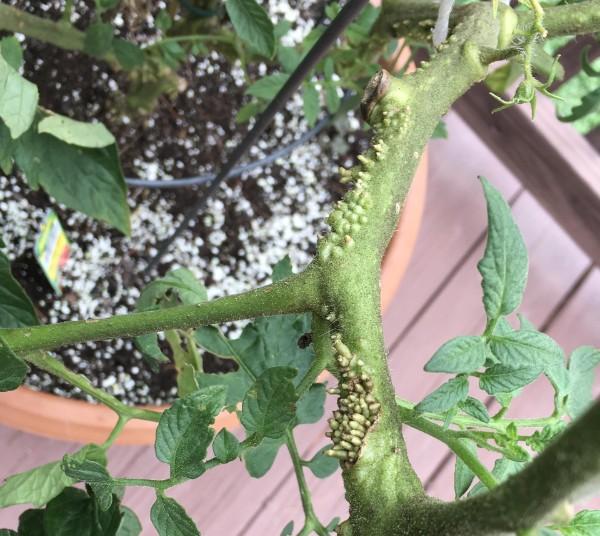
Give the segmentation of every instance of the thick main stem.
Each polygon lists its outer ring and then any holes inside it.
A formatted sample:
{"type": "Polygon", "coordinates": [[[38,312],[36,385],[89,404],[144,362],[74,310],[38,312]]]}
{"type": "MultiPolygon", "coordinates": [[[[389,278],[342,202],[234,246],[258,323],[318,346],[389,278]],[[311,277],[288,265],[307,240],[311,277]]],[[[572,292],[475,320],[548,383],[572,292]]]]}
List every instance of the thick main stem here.
{"type": "Polygon", "coordinates": [[[317,261],[328,276],[321,281],[325,299],[338,323],[341,339],[364,363],[363,371],[372,379],[374,396],[382,406],[376,420],[367,432],[355,463],[346,464],[344,479],[350,511],[351,536],[389,536],[398,530],[396,513],[399,506],[427,502],[421,485],[408,461],[384,347],[379,302],[380,261],[395,228],[421,154],[435,127],[453,102],[486,74],[487,67],[480,59],[481,48],[497,48],[504,17],[494,17],[491,4],[470,6],[461,10],[461,23],[455,26],[453,35],[434,58],[415,73],[398,80],[382,72],[374,78],[367,89],[362,109],[377,133],[371,149],[361,157],[361,165],[343,173],[344,177],[355,182],[356,186],[329,219],[334,232],[320,242],[317,261]],[[356,211],[361,225],[345,232],[346,220],[357,219],[347,213],[356,211]]]}
{"type": "Polygon", "coordinates": [[[487,536],[526,531],[548,516],[567,499],[575,497],[597,481],[600,470],[600,457],[597,452],[600,441],[600,400],[592,408],[568,428],[532,462],[521,471],[487,493],[453,503],[428,503],[407,507],[398,511],[397,523],[402,529],[391,534],[411,536],[415,534],[443,534],[447,536],[487,536]]]}

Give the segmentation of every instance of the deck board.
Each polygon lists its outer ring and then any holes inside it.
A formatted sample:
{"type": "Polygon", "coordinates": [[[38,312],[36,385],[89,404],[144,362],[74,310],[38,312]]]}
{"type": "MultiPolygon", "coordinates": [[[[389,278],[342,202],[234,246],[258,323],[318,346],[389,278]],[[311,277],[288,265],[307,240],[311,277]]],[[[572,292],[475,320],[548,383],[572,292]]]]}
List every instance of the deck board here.
{"type": "MultiPolygon", "coordinates": [[[[448,116],[450,140],[433,142],[430,154],[430,177],[425,215],[415,252],[403,282],[384,319],[385,342],[391,350],[393,376],[400,395],[416,401],[443,379],[441,375],[424,374],[422,366],[439,344],[457,334],[475,333],[484,324],[476,262],[480,256],[485,234],[485,207],[476,175],[484,174],[512,201],[516,217],[523,230],[531,258],[531,282],[524,301],[524,313],[538,326],[553,317],[551,330],[562,344],[599,343],[600,327],[584,312],[598,310],[600,295],[600,276],[595,272],[588,278],[597,282],[595,301],[583,293],[584,286],[591,293],[588,282],[569,300],[565,301],[575,283],[590,263],[586,257],[454,113],[448,116]]],[[[286,523],[293,519],[298,530],[302,517],[298,492],[287,455],[282,449],[272,470],[262,479],[249,479],[240,461],[212,470],[197,481],[176,488],[169,494],[181,501],[204,535],[270,536],[279,534],[286,523]]],[[[0,427],[0,477],[60,458],[65,452],[75,450],[76,445],[32,436],[0,427]]],[[[407,431],[411,459],[422,477],[431,481],[431,489],[442,496],[453,488],[446,478],[451,472],[449,463],[431,480],[447,453],[443,446],[423,436],[407,431]]],[[[156,460],[152,447],[113,447],[110,468],[114,474],[158,478],[166,476],[168,468],[156,460]]],[[[340,474],[320,481],[309,474],[308,481],[314,494],[317,513],[326,522],[346,513],[340,474]]],[[[124,502],[136,511],[144,522],[144,535],[155,535],[148,521],[153,495],[150,489],[134,488],[127,491],[124,502]]],[[[317,425],[298,427],[296,434],[301,452],[308,458],[325,443],[323,422],[317,425]]],[[[14,527],[21,507],[0,510],[0,527],[14,527]]]]}

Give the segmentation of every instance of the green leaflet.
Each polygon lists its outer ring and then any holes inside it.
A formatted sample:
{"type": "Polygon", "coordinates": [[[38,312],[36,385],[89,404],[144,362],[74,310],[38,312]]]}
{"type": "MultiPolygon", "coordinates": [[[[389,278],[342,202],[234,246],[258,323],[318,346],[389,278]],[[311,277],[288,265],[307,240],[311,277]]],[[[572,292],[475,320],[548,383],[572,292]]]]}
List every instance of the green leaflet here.
{"type": "Polygon", "coordinates": [[[0,328],[15,328],[39,324],[33,305],[25,292],[13,276],[12,277],[10,262],[1,250],[0,253],[0,328]]]}
{"type": "Polygon", "coordinates": [[[123,515],[116,536],[138,536],[142,533],[142,528],[141,524],[136,515],[132,510],[126,507],[120,507],[123,515]]]}
{"type": "Polygon", "coordinates": [[[290,73],[296,68],[301,59],[301,55],[295,48],[279,45],[277,48],[277,59],[285,72],[290,73]]]}
{"type": "Polygon", "coordinates": [[[293,521],[290,521],[283,529],[280,536],[291,536],[293,535],[294,523],[293,521]]]}
{"type": "Polygon", "coordinates": [[[272,466],[281,446],[285,443],[285,437],[280,437],[275,439],[267,438],[263,439],[260,444],[245,451],[244,456],[243,455],[246,469],[252,478],[259,478],[265,475],[272,466]]]}
{"type": "Polygon", "coordinates": [[[316,477],[323,479],[328,477],[334,473],[339,467],[339,461],[335,458],[326,455],[325,452],[334,446],[330,444],[319,450],[312,459],[303,464],[310,469],[316,477]]]}
{"type": "Polygon", "coordinates": [[[367,4],[353,23],[349,25],[345,33],[352,44],[358,44],[368,40],[370,36],[370,32],[380,13],[380,8],[372,6],[371,4],[367,4]]]}
{"type": "Polygon", "coordinates": [[[211,386],[223,386],[226,390],[226,406],[230,411],[234,411],[236,404],[242,400],[246,392],[252,383],[247,376],[241,369],[237,371],[225,373],[199,373],[196,377],[197,382],[200,389],[211,386]]]}
{"type": "Polygon", "coordinates": [[[246,93],[266,101],[272,100],[286,82],[289,76],[288,74],[280,73],[274,73],[276,74],[269,75],[262,78],[252,84],[247,88],[246,93]]]}
{"type": "Polygon", "coordinates": [[[95,500],[83,491],[75,488],[66,488],[60,495],[55,498],[47,505],[44,515],[44,527],[47,535],[74,536],[115,536],[120,525],[122,515],[119,509],[119,501],[115,498],[110,508],[105,511],[100,510],[95,500]]]}
{"type": "Polygon", "coordinates": [[[512,368],[521,368],[525,367],[536,368],[545,373],[557,391],[563,395],[567,393],[569,380],[562,350],[552,338],[540,332],[528,330],[505,332],[500,336],[494,335],[491,339],[490,347],[493,354],[498,360],[502,364],[512,368]]]}
{"type": "Polygon", "coordinates": [[[38,131],[40,134],[47,133],[67,143],[81,147],[94,148],[102,148],[116,143],[115,138],[102,123],[90,123],[78,121],[59,114],[53,114],[41,120],[38,124],[38,131]]]}
{"type": "Polygon", "coordinates": [[[112,504],[114,482],[103,464],[93,460],[85,459],[78,459],[77,455],[73,456],[65,455],[62,462],[62,468],[65,474],[76,481],[86,482],[92,489],[98,502],[99,506],[102,511],[108,510],[112,504]]]}
{"type": "Polygon", "coordinates": [[[30,186],[35,189],[41,187],[59,202],[99,220],[105,221],[127,235],[130,233],[129,210],[126,199],[126,188],[115,145],[98,149],[78,148],[47,134],[37,134],[33,128],[18,139],[14,156],[18,165],[24,173],[30,186]]]}
{"type": "Polygon", "coordinates": [[[31,504],[37,507],[43,506],[59,494],[67,487],[71,486],[75,482],[63,472],[60,460],[33,469],[25,472],[8,477],[4,483],[0,486],[0,508],[4,508],[10,506],[20,504],[31,504]]]}
{"type": "Polygon", "coordinates": [[[535,380],[541,372],[539,368],[527,366],[515,367],[511,367],[502,364],[498,364],[488,368],[480,378],[479,384],[481,389],[492,395],[499,393],[509,393],[521,388],[535,380]]]}
{"type": "Polygon", "coordinates": [[[171,28],[173,24],[173,20],[169,14],[166,10],[162,9],[158,13],[155,18],[155,22],[156,28],[163,32],[167,31],[171,28]]]}
{"type": "Polygon", "coordinates": [[[474,372],[484,365],[486,358],[486,348],[484,338],[477,336],[464,336],[462,337],[457,337],[447,342],[438,349],[433,356],[425,366],[424,369],[429,372],[466,373],[474,372]]]}
{"type": "Polygon", "coordinates": [[[600,363],[600,350],[589,346],[583,346],[575,350],[570,356],[568,369],[570,382],[568,395],[566,406],[568,414],[573,418],[575,418],[583,413],[593,400],[592,389],[595,377],[595,369],[600,363]]]}
{"type": "Polygon", "coordinates": [[[214,326],[204,326],[195,331],[195,338],[197,342],[201,347],[215,355],[224,358],[232,358],[234,354],[234,351],[230,343],[222,333],[220,329],[214,326]]]}
{"type": "Polygon", "coordinates": [[[18,536],[18,534],[12,530],[8,529],[0,529],[0,536],[18,536]]]}
{"type": "Polygon", "coordinates": [[[46,536],[43,524],[45,511],[41,509],[30,509],[22,513],[19,518],[18,532],[20,536],[46,536]]]}
{"type": "MultiPolygon", "coordinates": [[[[594,76],[590,76],[583,70],[569,79],[558,88],[556,94],[564,100],[556,101],[556,112],[559,119],[570,121],[574,128],[582,134],[586,134],[596,128],[600,123],[600,108],[598,96],[600,93],[600,77],[594,76]]],[[[600,69],[600,59],[597,59],[588,66],[595,70],[600,69]]]]}
{"type": "Polygon", "coordinates": [[[323,417],[324,411],[324,406],[326,395],[326,384],[313,384],[307,392],[300,399],[297,404],[296,415],[298,424],[312,424],[317,422],[323,417]]]}
{"type": "Polygon", "coordinates": [[[26,363],[14,353],[0,336],[0,392],[10,391],[16,389],[22,384],[29,369],[26,363]]]}
{"type": "Polygon", "coordinates": [[[462,411],[471,416],[481,421],[486,423],[490,421],[490,417],[486,407],[482,402],[472,397],[467,397],[464,401],[458,404],[458,406],[462,411]]]}
{"type": "Polygon", "coordinates": [[[12,172],[13,164],[13,155],[15,143],[11,137],[10,132],[6,125],[0,120],[0,168],[5,174],[9,174],[12,172]]]}
{"type": "Polygon", "coordinates": [[[319,94],[314,85],[310,81],[304,85],[303,94],[303,109],[306,120],[311,128],[315,124],[319,114],[320,108],[319,94]]]}
{"type": "MultiPolygon", "coordinates": [[[[460,457],[456,456],[454,475],[454,486],[455,498],[458,499],[464,495],[471,485],[475,476],[465,463],[464,463],[460,457]]],[[[473,456],[477,456],[477,448],[474,442],[466,439],[460,439],[461,443],[468,449],[473,456]]]]}
{"type": "Polygon", "coordinates": [[[431,138],[434,139],[447,139],[448,137],[448,131],[446,123],[442,120],[440,120],[436,126],[432,134],[431,138]]]}
{"type": "Polygon", "coordinates": [[[125,70],[130,71],[143,65],[145,61],[145,55],[143,50],[135,44],[123,39],[118,38],[113,40],[113,50],[118,62],[125,70]]]}
{"type": "MultiPolygon", "coordinates": [[[[310,331],[310,315],[280,315],[257,319],[254,323],[247,325],[238,339],[228,339],[222,336],[216,328],[202,328],[196,332],[195,338],[198,344],[205,349],[222,357],[240,359],[257,377],[267,369],[280,366],[288,366],[298,370],[294,383],[299,382],[308,369],[314,357],[313,347],[299,348],[298,343],[301,336],[310,331]]],[[[241,368],[237,371],[223,374],[198,374],[197,379],[199,386],[222,384],[228,387],[227,405],[231,407],[242,400],[249,386],[253,383],[249,376],[241,368]]]]}
{"type": "MultiPolygon", "coordinates": [[[[184,268],[180,268],[168,272],[164,277],[154,280],[143,289],[136,305],[136,311],[144,311],[173,306],[180,303],[194,305],[207,300],[207,294],[204,285],[196,279],[192,272],[184,268]]],[[[158,364],[170,361],[160,349],[156,334],[146,334],[135,338],[136,347],[140,350],[153,368],[157,369],[158,364]]]]}
{"type": "Polygon", "coordinates": [[[509,207],[500,194],[485,178],[481,177],[482,184],[487,203],[488,217],[488,233],[485,254],[478,264],[478,269],[482,277],[483,301],[487,316],[489,321],[495,321],[501,316],[509,314],[517,308],[521,302],[527,278],[528,268],[528,260],[525,245],[520,232],[512,218],[509,207]]]}
{"type": "Polygon", "coordinates": [[[296,376],[296,370],[288,367],[275,367],[267,370],[259,376],[253,386],[249,389],[244,398],[240,420],[242,424],[249,433],[253,433],[260,437],[277,438],[283,435],[295,416],[297,396],[294,385],[291,380],[296,376]]]}
{"type": "Polygon", "coordinates": [[[335,114],[339,110],[341,103],[341,98],[338,92],[337,85],[333,82],[329,81],[324,81],[325,103],[328,110],[331,114],[335,114]]]}
{"type": "Polygon", "coordinates": [[[38,100],[39,96],[37,87],[32,83],[26,80],[4,59],[4,55],[0,53],[0,86],[2,90],[0,97],[0,117],[5,123],[8,128],[13,139],[19,138],[22,134],[28,130],[34,119],[37,108],[38,100]]]}
{"type": "Polygon", "coordinates": [[[156,500],[151,509],[151,520],[158,533],[159,536],[201,536],[195,524],[187,514],[181,505],[178,504],[174,499],[158,494],[156,500]]]}
{"type": "MultiPolygon", "coordinates": [[[[0,508],[21,504],[31,504],[37,507],[45,505],[65,489],[75,483],[73,479],[67,476],[62,469],[62,461],[55,461],[9,477],[5,481],[0,487],[0,508]]],[[[69,457],[80,462],[87,460],[95,461],[100,464],[106,464],[105,452],[95,445],[87,445],[69,457]]]]}
{"type": "Polygon", "coordinates": [[[600,510],[583,510],[576,515],[567,525],[555,525],[550,528],[558,530],[563,536],[598,536],[600,533],[600,510]]]}
{"type": "Polygon", "coordinates": [[[101,58],[110,52],[112,48],[113,38],[113,28],[111,24],[100,22],[94,22],[86,30],[84,41],[84,50],[86,53],[98,58],[101,58]]]}
{"type": "Polygon", "coordinates": [[[23,60],[23,54],[20,43],[15,36],[7,36],[0,39],[0,52],[2,56],[10,66],[16,71],[18,71],[22,64],[23,60]]]}
{"type": "Polygon", "coordinates": [[[450,410],[460,402],[464,401],[468,395],[468,381],[466,377],[462,376],[458,376],[443,384],[437,389],[424,398],[420,403],[415,406],[415,410],[421,412],[444,412],[450,410]]]}
{"type": "Polygon", "coordinates": [[[273,25],[269,17],[262,7],[254,0],[226,0],[225,5],[227,12],[236,32],[242,40],[246,42],[249,46],[261,55],[270,59],[274,54],[275,50],[275,38],[273,25]]]}
{"type": "Polygon", "coordinates": [[[225,404],[226,390],[221,386],[214,386],[205,388],[178,400],[161,415],[156,434],[155,447],[155,452],[158,459],[170,465],[172,478],[181,477],[196,478],[204,472],[205,468],[203,463],[207,449],[213,439],[214,431],[211,427],[214,421],[214,417],[219,413],[225,404]]]}
{"type": "Polygon", "coordinates": [[[181,304],[197,304],[207,300],[207,293],[203,284],[199,282],[190,270],[184,268],[180,268],[168,272],[164,277],[156,279],[144,288],[137,303],[137,310],[146,310],[156,306],[162,300],[166,298],[168,293],[174,293],[181,304]]]}
{"type": "Polygon", "coordinates": [[[214,455],[220,462],[224,464],[234,460],[238,457],[240,450],[240,444],[236,437],[230,432],[227,429],[223,428],[218,433],[214,439],[212,444],[214,455]]]}

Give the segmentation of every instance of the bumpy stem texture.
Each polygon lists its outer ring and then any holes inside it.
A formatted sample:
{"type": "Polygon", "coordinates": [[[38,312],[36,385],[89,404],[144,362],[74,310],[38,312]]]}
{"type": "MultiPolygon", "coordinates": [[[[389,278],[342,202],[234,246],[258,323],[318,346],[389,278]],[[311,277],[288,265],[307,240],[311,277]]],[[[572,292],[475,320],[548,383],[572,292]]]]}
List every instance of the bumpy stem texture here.
{"type": "Polygon", "coordinates": [[[334,210],[329,219],[333,231],[319,243],[317,263],[328,275],[322,282],[325,303],[329,304],[332,316],[339,326],[339,335],[346,346],[364,362],[363,372],[371,378],[373,386],[372,394],[381,406],[375,422],[368,430],[355,463],[345,464],[344,477],[351,518],[341,530],[346,533],[350,526],[352,536],[388,536],[398,531],[397,512],[399,505],[419,503],[426,501],[421,485],[407,459],[398,413],[395,409],[394,391],[387,365],[380,320],[379,281],[380,259],[394,230],[422,152],[435,127],[453,102],[472,85],[484,77],[487,69],[480,59],[480,47],[497,47],[503,17],[493,17],[491,4],[470,6],[462,11],[462,21],[455,26],[453,35],[429,64],[424,64],[416,73],[399,80],[382,73],[375,78],[366,92],[363,108],[376,133],[372,147],[360,158],[361,166],[341,172],[343,180],[355,183],[355,187],[334,210]]]}
{"type": "Polygon", "coordinates": [[[590,410],[568,428],[529,465],[523,470],[489,492],[466,500],[453,503],[439,503],[431,501],[406,507],[398,511],[397,530],[388,534],[412,536],[418,534],[428,535],[441,534],[445,536],[491,536],[528,530],[548,516],[567,499],[578,496],[593,484],[597,484],[600,473],[600,457],[597,452],[600,441],[600,400],[590,410]]]}

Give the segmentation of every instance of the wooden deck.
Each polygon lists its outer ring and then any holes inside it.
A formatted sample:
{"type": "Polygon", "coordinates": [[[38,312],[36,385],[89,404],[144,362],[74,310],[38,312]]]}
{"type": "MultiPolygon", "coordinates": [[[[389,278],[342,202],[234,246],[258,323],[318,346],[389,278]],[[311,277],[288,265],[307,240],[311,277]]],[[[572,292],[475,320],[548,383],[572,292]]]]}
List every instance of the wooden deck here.
{"type": "MultiPolygon", "coordinates": [[[[523,232],[530,254],[530,279],[522,310],[529,320],[552,335],[568,351],[582,344],[600,345],[600,271],[509,172],[455,114],[448,116],[449,141],[432,141],[430,155],[430,178],[425,215],[415,253],[406,276],[384,320],[385,333],[393,375],[399,396],[417,401],[443,380],[442,375],[425,374],[421,368],[438,346],[453,336],[480,332],[484,324],[480,285],[476,264],[481,255],[485,238],[485,207],[477,175],[484,174],[510,199],[515,217],[523,232]]],[[[212,470],[197,481],[176,488],[172,493],[185,507],[205,536],[238,535],[250,536],[279,535],[283,527],[293,518],[298,529],[303,517],[290,461],[282,450],[273,468],[263,479],[249,479],[240,461],[212,470]]],[[[77,445],[43,439],[0,427],[0,478],[57,458],[77,445]]],[[[452,498],[453,460],[444,446],[427,436],[405,430],[412,462],[431,493],[446,499],[452,498]]],[[[151,447],[115,447],[112,451],[110,470],[114,474],[144,477],[165,477],[168,468],[156,460],[151,447]]],[[[340,474],[320,481],[309,475],[317,512],[325,523],[335,516],[344,517],[346,513],[340,474]]],[[[516,415],[543,416],[551,410],[552,394],[543,380],[527,388],[511,411],[516,415]]],[[[149,509],[153,501],[151,489],[128,489],[124,502],[138,513],[144,524],[144,535],[156,534],[149,522],[149,509]]],[[[309,457],[325,443],[323,424],[302,426],[296,432],[301,451],[309,457]]],[[[0,527],[14,527],[21,508],[0,509],[0,527]]]]}

